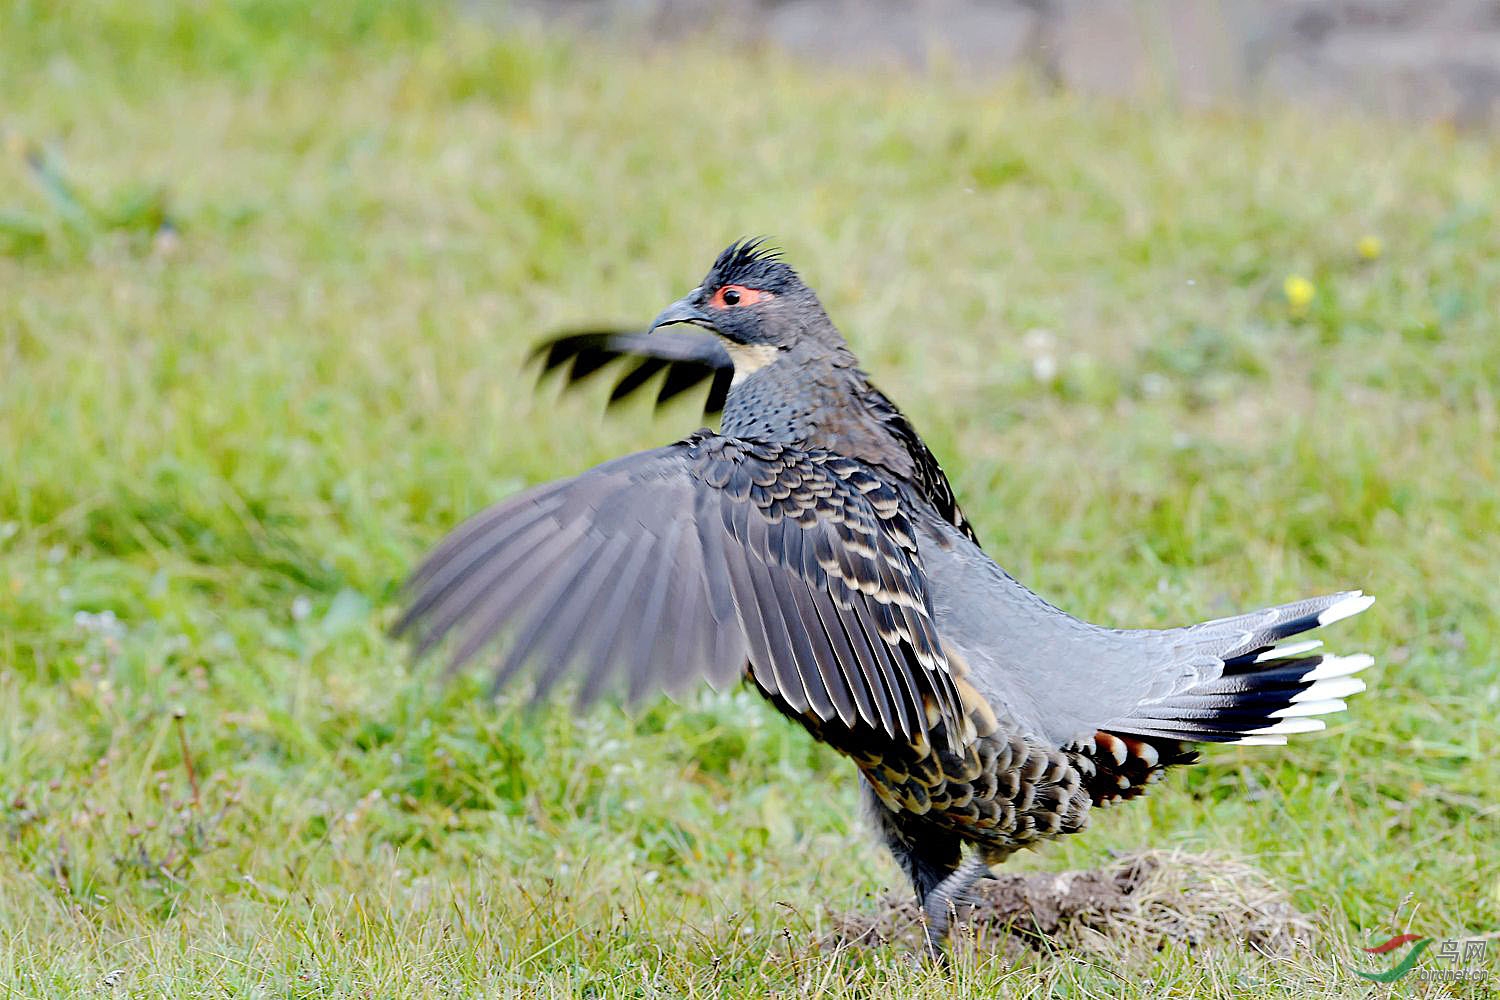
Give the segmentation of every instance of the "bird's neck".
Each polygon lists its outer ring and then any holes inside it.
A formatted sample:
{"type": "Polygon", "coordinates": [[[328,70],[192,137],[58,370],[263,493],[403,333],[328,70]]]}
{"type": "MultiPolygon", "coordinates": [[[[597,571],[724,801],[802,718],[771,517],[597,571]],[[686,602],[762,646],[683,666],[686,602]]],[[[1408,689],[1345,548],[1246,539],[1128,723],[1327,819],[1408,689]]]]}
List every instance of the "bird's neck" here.
{"type": "Polygon", "coordinates": [[[842,348],[811,354],[792,351],[743,375],[738,374],[729,391],[722,419],[723,433],[730,436],[792,445],[807,449],[825,449],[885,467],[904,477],[906,471],[899,445],[869,403],[870,386],[847,349],[842,348]]]}
{"type": "Polygon", "coordinates": [[[722,418],[722,432],[729,436],[831,451],[864,461],[911,485],[944,518],[977,542],[976,535],[957,503],[952,486],[933,455],[900,410],[867,380],[850,352],[841,348],[813,356],[788,353],[737,376],[729,390],[722,418]]]}

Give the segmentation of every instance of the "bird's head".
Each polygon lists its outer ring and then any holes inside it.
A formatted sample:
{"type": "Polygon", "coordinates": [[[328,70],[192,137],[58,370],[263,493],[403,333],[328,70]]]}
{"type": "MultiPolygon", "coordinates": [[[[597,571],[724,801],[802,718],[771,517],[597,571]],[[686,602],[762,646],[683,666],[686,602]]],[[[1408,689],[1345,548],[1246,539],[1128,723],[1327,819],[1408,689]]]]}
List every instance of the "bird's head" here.
{"type": "Polygon", "coordinates": [[[805,345],[835,346],[842,343],[816,296],[791,267],[759,239],[734,243],[720,253],[700,286],[667,307],[652,321],[651,330],[675,324],[693,324],[719,335],[735,364],[738,379],[774,361],[783,353],[805,345]]]}

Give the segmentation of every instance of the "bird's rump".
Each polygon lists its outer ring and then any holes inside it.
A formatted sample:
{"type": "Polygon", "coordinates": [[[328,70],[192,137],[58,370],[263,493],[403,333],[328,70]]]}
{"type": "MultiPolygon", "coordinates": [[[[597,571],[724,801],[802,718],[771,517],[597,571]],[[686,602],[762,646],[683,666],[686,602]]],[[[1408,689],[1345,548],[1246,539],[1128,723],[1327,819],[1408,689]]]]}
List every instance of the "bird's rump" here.
{"type": "Polygon", "coordinates": [[[420,653],[450,641],[454,666],[474,658],[498,640],[504,648],[495,677],[498,686],[529,666],[540,697],[566,674],[577,678],[582,703],[621,686],[632,699],[658,688],[676,694],[700,678],[722,688],[749,672],[757,685],[793,710],[850,726],[863,724],[898,739],[916,739],[942,728],[950,741],[965,731],[965,715],[935,625],[915,536],[897,489],[864,463],[836,454],[739,440],[704,431],[674,445],[632,455],[500,503],[460,526],[428,558],[409,580],[410,604],[396,631],[415,635],[420,653]]]}

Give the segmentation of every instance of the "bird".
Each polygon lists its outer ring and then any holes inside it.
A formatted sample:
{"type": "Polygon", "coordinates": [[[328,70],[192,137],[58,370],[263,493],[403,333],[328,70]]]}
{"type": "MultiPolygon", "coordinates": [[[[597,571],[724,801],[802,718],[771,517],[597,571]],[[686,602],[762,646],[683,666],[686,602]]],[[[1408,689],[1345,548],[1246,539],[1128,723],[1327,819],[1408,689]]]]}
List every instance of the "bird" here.
{"type": "Polygon", "coordinates": [[[1333,656],[1304,634],[1366,610],[1375,598],[1355,589],[1173,629],[1122,629],[1090,624],[1052,605],[1013,578],[985,552],[938,461],[902,411],[871,382],[813,290],[764,240],[739,240],[718,254],[702,283],[661,311],[647,329],[564,334],[539,345],[540,365],[574,384],[618,362],[613,403],[656,383],[658,405],[708,382],[705,410],[721,424],[502,500],[458,526],[413,570],[395,634],[410,638],[417,657],[446,645],[450,670],[484,657],[494,667],[494,690],[527,677],[535,700],[569,680],[580,710],[607,695],[633,702],[659,691],[678,698],[704,682],[718,690],[747,682],[781,712],[854,763],[869,822],[910,882],[926,926],[925,949],[941,958],[956,904],[1013,853],[1086,829],[1095,810],[1138,797],[1170,769],[1194,763],[1202,744],[1282,745],[1290,735],[1318,730],[1366,685],[1355,675],[1374,663],[1368,654],[1333,656]]]}

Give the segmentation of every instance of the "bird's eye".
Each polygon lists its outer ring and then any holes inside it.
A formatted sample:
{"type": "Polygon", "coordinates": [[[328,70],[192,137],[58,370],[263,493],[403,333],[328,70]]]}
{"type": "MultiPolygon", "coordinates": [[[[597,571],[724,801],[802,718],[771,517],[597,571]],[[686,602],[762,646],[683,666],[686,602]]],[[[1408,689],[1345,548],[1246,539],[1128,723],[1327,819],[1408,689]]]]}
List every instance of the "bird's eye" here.
{"type": "Polygon", "coordinates": [[[716,308],[724,308],[743,305],[750,306],[759,303],[768,298],[772,297],[772,293],[762,290],[732,284],[723,286],[716,291],[709,303],[716,308]]]}

